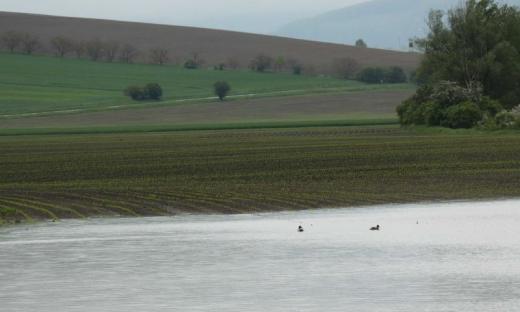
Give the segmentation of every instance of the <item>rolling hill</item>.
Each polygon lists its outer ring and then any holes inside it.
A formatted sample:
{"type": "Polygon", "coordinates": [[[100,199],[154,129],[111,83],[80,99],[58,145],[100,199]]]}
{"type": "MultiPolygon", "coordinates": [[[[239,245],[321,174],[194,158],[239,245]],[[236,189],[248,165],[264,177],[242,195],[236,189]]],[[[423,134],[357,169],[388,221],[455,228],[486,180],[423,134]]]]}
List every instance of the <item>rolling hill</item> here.
{"type": "MultiPolygon", "coordinates": [[[[332,11],[310,18],[295,21],[281,28],[275,35],[304,39],[347,44],[353,44],[358,38],[363,38],[370,47],[404,50],[408,50],[408,39],[418,36],[424,36],[427,30],[425,21],[428,13],[431,9],[437,9],[446,10],[459,4],[460,0],[374,0],[368,2],[332,11]]],[[[520,0],[508,0],[503,2],[515,5],[520,5],[520,0]]]]}
{"type": "Polygon", "coordinates": [[[409,70],[416,67],[420,59],[420,55],[413,53],[406,53],[373,49],[360,49],[350,46],[316,42],[278,37],[208,29],[117,21],[79,18],[74,18],[4,12],[0,12],[0,29],[4,31],[12,30],[26,32],[37,35],[44,44],[40,52],[50,54],[48,43],[53,36],[64,36],[78,40],[89,40],[98,39],[133,44],[141,52],[140,61],[145,62],[150,49],[155,48],[168,49],[172,63],[181,63],[196,53],[205,60],[208,66],[226,61],[230,57],[235,59],[244,67],[248,65],[251,59],[261,53],[265,53],[274,56],[293,57],[321,72],[328,71],[334,59],[347,56],[355,59],[365,66],[400,66],[409,70]]]}

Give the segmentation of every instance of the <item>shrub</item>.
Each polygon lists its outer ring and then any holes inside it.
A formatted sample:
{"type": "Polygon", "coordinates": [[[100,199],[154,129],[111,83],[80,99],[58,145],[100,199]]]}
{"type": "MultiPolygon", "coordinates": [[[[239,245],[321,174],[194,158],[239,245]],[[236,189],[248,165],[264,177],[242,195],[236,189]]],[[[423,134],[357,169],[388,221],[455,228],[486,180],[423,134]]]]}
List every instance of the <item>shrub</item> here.
{"type": "Polygon", "coordinates": [[[214,92],[222,102],[231,90],[231,88],[229,84],[227,82],[223,81],[219,81],[214,84],[214,92]]]}
{"type": "Polygon", "coordinates": [[[163,94],[163,91],[161,87],[158,83],[149,83],[144,87],[144,91],[145,97],[146,98],[154,100],[160,100],[163,94]]]}
{"type": "Polygon", "coordinates": [[[163,91],[160,85],[156,83],[150,83],[143,87],[137,86],[130,86],[124,90],[124,94],[129,97],[136,101],[142,101],[150,99],[155,100],[160,100],[163,94],[163,91]]]}
{"type": "Polygon", "coordinates": [[[478,105],[472,102],[467,101],[450,107],[446,110],[446,117],[442,124],[443,125],[456,129],[461,128],[466,128],[466,129],[474,127],[478,122],[482,120],[482,112],[478,106],[478,105]]]}
{"type": "Polygon", "coordinates": [[[375,67],[369,67],[362,70],[356,75],[356,79],[362,82],[368,83],[371,84],[384,83],[385,79],[385,71],[383,68],[375,67]]]}
{"type": "Polygon", "coordinates": [[[445,117],[445,115],[444,110],[443,110],[441,105],[434,101],[427,101],[423,106],[422,112],[424,123],[429,126],[437,126],[441,125],[442,122],[445,117]]]}
{"type": "Polygon", "coordinates": [[[496,127],[501,129],[514,128],[517,121],[516,115],[510,112],[504,111],[497,114],[494,119],[495,121],[496,127]]]}
{"type": "Polygon", "coordinates": [[[199,67],[198,63],[195,60],[191,59],[189,60],[187,60],[184,64],[184,68],[189,69],[198,69],[199,67]]]}
{"type": "Polygon", "coordinates": [[[408,81],[407,76],[403,69],[401,67],[395,66],[394,67],[390,67],[386,72],[384,76],[384,81],[387,83],[404,83],[408,81]]]}
{"type": "Polygon", "coordinates": [[[129,86],[124,92],[125,95],[128,96],[134,100],[139,101],[146,99],[146,95],[144,90],[142,87],[136,86],[129,86]]]}

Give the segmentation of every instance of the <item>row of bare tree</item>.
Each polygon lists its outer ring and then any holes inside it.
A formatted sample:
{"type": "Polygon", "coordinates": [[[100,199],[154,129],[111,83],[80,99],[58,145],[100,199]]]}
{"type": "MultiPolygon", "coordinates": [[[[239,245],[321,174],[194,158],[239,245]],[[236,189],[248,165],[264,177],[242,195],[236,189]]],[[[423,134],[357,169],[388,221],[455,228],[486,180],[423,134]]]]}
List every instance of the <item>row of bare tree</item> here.
{"type": "MultiPolygon", "coordinates": [[[[61,58],[68,57],[85,58],[96,61],[132,63],[138,61],[147,61],[153,64],[163,65],[172,61],[169,50],[164,48],[154,48],[145,52],[141,51],[131,44],[108,40],[95,39],[89,40],[76,40],[63,36],[52,37],[46,45],[38,36],[29,33],[13,31],[8,31],[0,35],[0,47],[12,53],[18,53],[33,54],[38,52],[49,53],[61,58]]],[[[263,72],[271,71],[278,72],[291,72],[296,75],[305,74],[315,75],[315,69],[311,66],[306,66],[296,58],[279,56],[273,57],[266,54],[260,54],[251,60],[248,66],[252,71],[263,72]]],[[[197,53],[192,53],[189,58],[181,63],[177,59],[176,63],[190,69],[200,68],[205,64],[205,60],[197,53]]],[[[214,66],[217,70],[230,69],[234,70],[243,68],[238,57],[229,57],[226,61],[214,66]]]]}
{"type": "MultiPolygon", "coordinates": [[[[51,52],[56,56],[61,58],[73,55],[79,58],[87,58],[93,61],[102,61],[113,62],[118,61],[126,63],[132,63],[140,57],[147,57],[133,45],[127,43],[123,44],[119,42],[111,40],[105,41],[98,39],[94,39],[86,41],[78,41],[62,36],[53,37],[46,46],[39,37],[29,33],[13,31],[8,31],[0,35],[0,46],[11,53],[15,53],[19,52],[30,55],[40,51],[51,52]]],[[[169,53],[167,49],[161,48],[155,48],[146,52],[150,62],[156,64],[166,64],[169,60],[169,53]]]]}

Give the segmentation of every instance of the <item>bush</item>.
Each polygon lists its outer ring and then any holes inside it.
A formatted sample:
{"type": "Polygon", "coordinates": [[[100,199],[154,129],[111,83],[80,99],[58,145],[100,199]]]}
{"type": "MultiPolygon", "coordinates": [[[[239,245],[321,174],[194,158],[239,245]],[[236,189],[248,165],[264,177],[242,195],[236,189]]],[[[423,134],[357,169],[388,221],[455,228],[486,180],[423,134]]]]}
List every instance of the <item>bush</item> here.
{"type": "Polygon", "coordinates": [[[384,83],[385,81],[385,71],[383,68],[375,67],[369,67],[362,70],[356,75],[356,79],[359,81],[371,84],[384,83]]]}
{"type": "Polygon", "coordinates": [[[387,83],[406,83],[408,79],[406,74],[402,68],[397,66],[393,66],[395,67],[390,67],[386,72],[384,77],[384,81],[387,83]]]}
{"type": "Polygon", "coordinates": [[[229,84],[227,82],[223,81],[219,81],[214,84],[214,92],[222,102],[231,90],[231,88],[229,84]]]}
{"type": "Polygon", "coordinates": [[[434,101],[427,101],[423,106],[422,112],[424,123],[429,126],[440,126],[445,117],[445,114],[443,110],[441,105],[434,101]]]}
{"type": "Polygon", "coordinates": [[[124,94],[129,97],[136,101],[142,101],[151,99],[152,100],[160,100],[163,94],[163,91],[160,85],[156,83],[149,83],[143,87],[137,86],[130,86],[124,90],[124,94]]]}
{"type": "Polygon", "coordinates": [[[189,69],[198,69],[199,67],[199,65],[195,60],[191,59],[187,61],[184,64],[184,68],[189,69]]]}
{"type": "Polygon", "coordinates": [[[128,96],[134,100],[139,101],[146,99],[146,97],[145,92],[143,88],[138,86],[129,86],[124,92],[125,95],[128,96]]]}
{"type": "Polygon", "coordinates": [[[148,83],[144,88],[145,97],[154,100],[160,100],[163,94],[163,91],[161,87],[158,83],[148,83]]]}
{"type": "Polygon", "coordinates": [[[400,122],[403,125],[419,125],[424,124],[424,117],[422,114],[419,103],[413,98],[405,100],[402,104],[397,107],[397,112],[399,116],[400,122]]]}
{"type": "Polygon", "coordinates": [[[464,128],[468,129],[474,127],[478,122],[482,120],[482,112],[478,106],[478,105],[472,102],[467,101],[450,107],[446,110],[446,117],[444,121],[443,119],[442,125],[447,126],[454,129],[464,128]]]}

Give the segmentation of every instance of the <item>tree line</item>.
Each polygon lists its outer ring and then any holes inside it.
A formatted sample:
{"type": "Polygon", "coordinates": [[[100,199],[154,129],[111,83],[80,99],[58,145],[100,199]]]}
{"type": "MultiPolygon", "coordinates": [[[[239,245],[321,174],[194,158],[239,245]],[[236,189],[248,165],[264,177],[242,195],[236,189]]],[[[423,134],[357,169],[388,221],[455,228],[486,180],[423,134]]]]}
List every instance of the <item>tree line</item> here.
{"type": "MultiPolygon", "coordinates": [[[[142,51],[132,44],[109,40],[94,39],[88,40],[76,40],[63,36],[56,36],[50,39],[46,44],[37,36],[25,32],[7,31],[0,35],[0,46],[5,50],[11,53],[22,53],[30,55],[39,52],[51,53],[58,58],[73,57],[95,61],[133,63],[139,61],[146,61],[152,64],[163,65],[174,62],[188,69],[200,69],[207,65],[205,60],[199,53],[195,52],[186,57],[184,61],[173,60],[169,50],[162,47],[153,48],[146,51],[142,51]]],[[[238,70],[246,67],[253,71],[262,73],[267,72],[280,72],[291,73],[295,75],[306,75],[313,76],[318,74],[318,70],[314,66],[306,64],[294,57],[278,56],[274,57],[265,53],[261,53],[254,57],[246,64],[241,64],[239,57],[230,57],[223,61],[212,66],[216,70],[238,70]]],[[[362,68],[353,58],[344,58],[333,61],[331,65],[333,75],[338,78],[345,79],[355,79],[369,83],[398,83],[407,81],[405,71],[398,67],[384,68],[362,68]]],[[[361,39],[355,45],[359,47],[366,46],[361,39]]]]}

